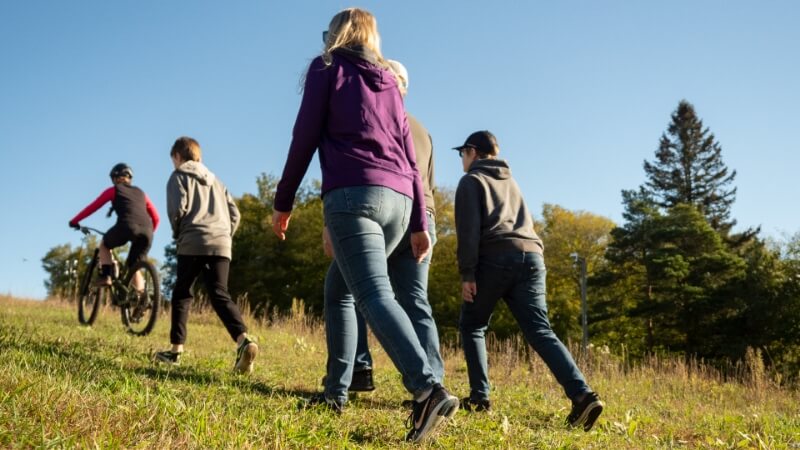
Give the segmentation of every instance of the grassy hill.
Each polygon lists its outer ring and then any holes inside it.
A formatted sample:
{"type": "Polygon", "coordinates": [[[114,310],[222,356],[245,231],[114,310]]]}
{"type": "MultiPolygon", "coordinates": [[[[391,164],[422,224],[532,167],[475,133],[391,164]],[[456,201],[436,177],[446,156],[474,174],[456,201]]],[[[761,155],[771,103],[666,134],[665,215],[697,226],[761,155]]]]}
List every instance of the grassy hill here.
{"type": "MultiPolygon", "coordinates": [[[[343,415],[337,416],[323,409],[298,409],[301,399],[318,390],[324,369],[325,349],[322,327],[299,312],[268,324],[247,321],[262,347],[254,374],[240,377],[231,372],[235,349],[214,313],[197,313],[190,318],[187,352],[179,368],[167,368],[151,363],[153,351],[168,347],[168,316],[163,314],[153,334],[143,338],[130,337],[123,330],[116,310],[105,309],[92,329],[78,326],[74,307],[63,303],[26,301],[0,296],[0,448],[56,447],[141,448],[384,448],[413,447],[403,442],[407,412],[399,403],[407,397],[396,370],[378,345],[374,345],[376,391],[352,397],[343,415]]],[[[654,448],[800,448],[800,392],[774,385],[757,362],[742,365],[741,382],[724,381],[716,372],[697,363],[655,358],[632,367],[620,357],[599,352],[578,361],[589,381],[608,405],[592,432],[566,429],[563,422],[570,405],[540,359],[529,354],[520,342],[494,343],[490,360],[494,410],[491,414],[459,412],[427,446],[433,448],[641,449],[654,448]]],[[[445,349],[447,387],[460,397],[468,393],[465,364],[459,350],[445,349]]]]}

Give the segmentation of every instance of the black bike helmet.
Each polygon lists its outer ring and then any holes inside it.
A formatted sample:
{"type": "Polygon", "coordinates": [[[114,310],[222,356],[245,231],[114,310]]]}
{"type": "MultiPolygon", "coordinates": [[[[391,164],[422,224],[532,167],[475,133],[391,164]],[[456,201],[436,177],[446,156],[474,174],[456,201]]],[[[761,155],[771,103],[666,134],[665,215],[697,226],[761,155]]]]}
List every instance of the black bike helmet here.
{"type": "Polygon", "coordinates": [[[117,177],[124,176],[131,178],[133,177],[133,173],[132,168],[125,163],[118,163],[111,169],[110,176],[112,180],[117,177]]]}

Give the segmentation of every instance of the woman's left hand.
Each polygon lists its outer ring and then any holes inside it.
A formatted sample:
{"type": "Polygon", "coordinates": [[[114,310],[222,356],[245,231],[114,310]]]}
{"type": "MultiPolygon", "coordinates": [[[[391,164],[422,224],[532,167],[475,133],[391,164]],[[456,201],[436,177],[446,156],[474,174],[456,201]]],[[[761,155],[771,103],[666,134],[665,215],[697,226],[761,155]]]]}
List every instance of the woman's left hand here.
{"type": "Polygon", "coordinates": [[[413,253],[418,263],[422,261],[428,253],[430,249],[431,245],[430,237],[427,231],[422,231],[418,232],[411,233],[410,241],[413,253]]]}
{"type": "Polygon", "coordinates": [[[334,251],[332,245],[330,235],[327,226],[323,226],[322,240],[323,242],[323,248],[325,255],[331,258],[335,258],[334,251]]]}
{"type": "Polygon", "coordinates": [[[274,210],[272,220],[273,227],[273,231],[281,241],[286,239],[285,233],[288,229],[289,223],[291,216],[291,212],[285,212],[274,210]]]}

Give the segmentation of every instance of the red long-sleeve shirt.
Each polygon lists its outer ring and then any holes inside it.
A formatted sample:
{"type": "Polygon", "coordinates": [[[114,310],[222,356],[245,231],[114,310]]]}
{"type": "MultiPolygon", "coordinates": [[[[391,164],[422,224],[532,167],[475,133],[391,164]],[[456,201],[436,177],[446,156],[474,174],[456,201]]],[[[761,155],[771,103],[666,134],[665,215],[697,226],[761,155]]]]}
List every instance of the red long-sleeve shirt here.
{"type": "Polygon", "coordinates": [[[152,222],[154,232],[159,223],[160,219],[157,211],[147,195],[140,189],[136,187],[124,184],[118,184],[103,191],[100,196],[78,213],[69,223],[76,224],[96,211],[110,201],[114,210],[117,214],[117,223],[122,223],[132,225],[146,225],[147,220],[152,222]]]}

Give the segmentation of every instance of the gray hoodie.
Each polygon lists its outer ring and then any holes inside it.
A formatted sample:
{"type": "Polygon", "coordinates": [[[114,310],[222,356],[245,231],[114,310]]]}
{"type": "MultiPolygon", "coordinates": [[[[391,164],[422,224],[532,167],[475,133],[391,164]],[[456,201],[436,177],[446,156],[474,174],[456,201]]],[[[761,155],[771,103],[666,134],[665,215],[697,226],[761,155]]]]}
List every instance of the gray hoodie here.
{"type": "Polygon", "coordinates": [[[199,162],[187,161],[182,164],[172,173],[167,184],[167,212],[177,246],[177,255],[207,255],[231,258],[232,237],[239,223],[240,216],[236,204],[224,185],[209,169],[199,162]]]}
{"type": "Polygon", "coordinates": [[[534,230],[533,220],[521,195],[519,187],[512,177],[510,169],[506,161],[497,159],[478,159],[472,163],[467,174],[462,177],[456,190],[455,207],[455,216],[457,236],[457,258],[462,281],[474,281],[480,255],[512,252],[526,252],[543,253],[543,243],[534,230]]]}

